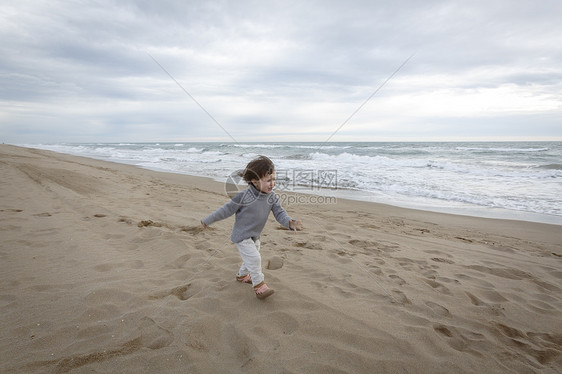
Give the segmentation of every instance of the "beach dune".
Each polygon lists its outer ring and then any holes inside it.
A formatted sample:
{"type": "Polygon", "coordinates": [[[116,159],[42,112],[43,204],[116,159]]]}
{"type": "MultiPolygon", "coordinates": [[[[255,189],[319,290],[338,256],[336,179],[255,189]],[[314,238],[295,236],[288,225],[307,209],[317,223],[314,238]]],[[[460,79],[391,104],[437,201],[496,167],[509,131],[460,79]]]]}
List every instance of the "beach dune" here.
{"type": "Polygon", "coordinates": [[[202,231],[198,222],[228,200],[223,184],[204,178],[155,172],[126,165],[7,145],[0,145],[0,373],[334,373],[562,373],[562,226],[526,222],[468,217],[404,209],[385,205],[338,199],[325,204],[285,204],[288,214],[303,221],[305,231],[289,232],[271,217],[262,235],[262,260],[267,283],[277,292],[262,302],[255,297],[250,286],[234,280],[241,259],[229,238],[233,217],[202,231]]]}

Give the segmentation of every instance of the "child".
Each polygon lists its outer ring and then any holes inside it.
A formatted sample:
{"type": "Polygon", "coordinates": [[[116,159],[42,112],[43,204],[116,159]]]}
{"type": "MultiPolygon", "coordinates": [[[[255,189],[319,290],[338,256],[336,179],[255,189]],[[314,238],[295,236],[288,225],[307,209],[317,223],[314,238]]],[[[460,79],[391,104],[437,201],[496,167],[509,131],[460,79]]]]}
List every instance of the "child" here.
{"type": "Polygon", "coordinates": [[[227,203],[201,221],[203,229],[215,222],[229,217],[235,213],[235,221],[231,236],[231,240],[236,244],[242,259],[242,264],[236,278],[239,282],[252,283],[257,299],[264,299],[273,294],[274,290],[268,287],[265,283],[261,267],[260,242],[260,235],[268,218],[270,211],[272,211],[276,220],[285,227],[291,230],[303,230],[301,221],[291,219],[282,207],[278,197],[273,190],[275,183],[275,171],[273,162],[265,156],[259,156],[247,165],[241,176],[250,186],[240,192],[227,203]]]}

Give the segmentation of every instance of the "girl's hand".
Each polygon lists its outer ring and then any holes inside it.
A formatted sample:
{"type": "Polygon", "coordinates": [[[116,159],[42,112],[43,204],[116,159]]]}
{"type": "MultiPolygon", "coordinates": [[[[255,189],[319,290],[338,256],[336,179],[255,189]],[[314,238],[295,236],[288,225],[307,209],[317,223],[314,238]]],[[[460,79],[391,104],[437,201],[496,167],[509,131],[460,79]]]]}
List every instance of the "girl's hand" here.
{"type": "Polygon", "coordinates": [[[204,230],[207,228],[207,225],[202,222],[201,223],[201,229],[204,230]]]}
{"type": "Polygon", "coordinates": [[[299,231],[303,230],[302,221],[298,220],[292,220],[289,222],[289,226],[290,230],[295,231],[299,231]]]}

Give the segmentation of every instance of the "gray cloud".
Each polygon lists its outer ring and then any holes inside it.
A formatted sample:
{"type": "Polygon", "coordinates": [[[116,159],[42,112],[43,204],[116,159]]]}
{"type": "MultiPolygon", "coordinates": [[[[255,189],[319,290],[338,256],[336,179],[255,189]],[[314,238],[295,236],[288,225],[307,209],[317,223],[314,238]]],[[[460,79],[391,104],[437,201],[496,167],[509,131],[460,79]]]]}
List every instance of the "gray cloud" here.
{"type": "Polygon", "coordinates": [[[148,52],[232,133],[241,139],[268,140],[268,136],[281,135],[287,140],[325,139],[409,56],[415,56],[333,140],[376,140],[387,137],[399,140],[407,138],[522,137],[562,138],[561,114],[562,32],[558,17],[562,12],[560,1],[477,1],[461,3],[442,1],[321,1],[311,2],[209,1],[173,1],[168,2],[107,0],[98,2],[28,1],[0,5],[0,141],[13,142],[61,141],[124,141],[228,139],[151,59],[148,52]]]}

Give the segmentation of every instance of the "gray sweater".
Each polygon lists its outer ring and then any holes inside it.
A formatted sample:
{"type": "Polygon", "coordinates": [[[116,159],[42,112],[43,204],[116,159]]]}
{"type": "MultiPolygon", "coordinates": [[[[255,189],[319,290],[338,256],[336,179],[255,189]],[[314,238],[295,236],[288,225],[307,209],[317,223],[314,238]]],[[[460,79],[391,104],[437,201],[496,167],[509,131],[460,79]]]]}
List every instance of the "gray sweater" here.
{"type": "Polygon", "coordinates": [[[268,194],[262,193],[250,184],[249,187],[240,192],[227,203],[201,221],[208,226],[215,222],[229,217],[235,213],[235,221],[231,237],[232,242],[236,243],[249,238],[259,238],[268,218],[270,211],[272,211],[276,220],[285,227],[289,229],[289,223],[291,219],[281,205],[279,198],[274,191],[268,194]]]}

